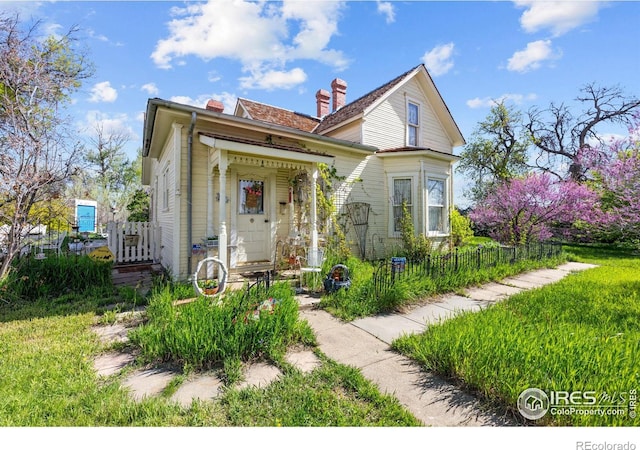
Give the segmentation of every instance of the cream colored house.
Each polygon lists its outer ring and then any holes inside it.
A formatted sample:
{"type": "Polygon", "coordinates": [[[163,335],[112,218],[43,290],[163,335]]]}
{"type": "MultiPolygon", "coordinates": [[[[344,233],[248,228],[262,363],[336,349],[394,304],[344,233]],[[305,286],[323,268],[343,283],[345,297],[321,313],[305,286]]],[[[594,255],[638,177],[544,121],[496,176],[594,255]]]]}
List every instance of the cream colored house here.
{"type": "Polygon", "coordinates": [[[240,98],[233,113],[224,113],[221,102],[211,101],[203,109],[155,98],[148,101],[144,127],[143,184],[150,186],[152,194],[151,219],[161,226],[161,262],[178,279],[188,278],[202,257],[212,252],[236,271],[272,265],[284,245],[314,248],[323,247],[323,237],[318,230],[316,189],[308,188],[318,182],[318,165],[325,164],[334,168],[341,180],[334,185],[334,200],[356,254],[370,258],[385,257],[390,243],[398,238],[398,219],[402,200],[409,205],[416,230],[438,239],[446,239],[449,234],[449,212],[452,207],[454,148],[465,144],[464,139],[425,67],[421,64],[351,103],[346,103],[346,82],[336,78],[332,83],[332,93],[321,89],[316,94],[317,118],[240,98]],[[218,235],[218,246],[205,251],[206,237],[218,235]]]}

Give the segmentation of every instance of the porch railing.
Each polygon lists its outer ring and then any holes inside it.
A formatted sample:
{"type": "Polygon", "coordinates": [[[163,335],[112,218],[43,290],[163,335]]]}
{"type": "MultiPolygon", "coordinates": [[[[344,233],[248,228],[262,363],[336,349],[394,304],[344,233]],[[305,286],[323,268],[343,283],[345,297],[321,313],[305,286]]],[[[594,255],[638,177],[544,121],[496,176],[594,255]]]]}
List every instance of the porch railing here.
{"type": "Polygon", "coordinates": [[[156,262],[160,260],[161,250],[161,229],[157,223],[141,222],[109,222],[107,225],[107,234],[108,232],[107,244],[114,257],[115,263],[122,263],[145,262],[145,261],[156,262]]]}

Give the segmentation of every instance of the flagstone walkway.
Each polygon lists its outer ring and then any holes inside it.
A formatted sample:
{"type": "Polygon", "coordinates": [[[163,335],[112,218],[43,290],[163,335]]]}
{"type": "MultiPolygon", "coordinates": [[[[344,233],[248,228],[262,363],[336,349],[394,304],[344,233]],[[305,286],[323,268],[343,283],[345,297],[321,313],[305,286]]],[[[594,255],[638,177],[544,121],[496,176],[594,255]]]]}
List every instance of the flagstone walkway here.
{"type": "MultiPolygon", "coordinates": [[[[596,267],[590,264],[566,263],[554,269],[538,270],[507,278],[498,283],[489,283],[482,286],[466,289],[462,295],[451,294],[442,296],[429,303],[400,314],[389,314],[363,318],[347,323],[340,321],[324,311],[313,307],[319,300],[306,296],[299,296],[301,317],[308,321],[316,333],[319,349],[330,358],[340,363],[355,366],[383,392],[394,395],[413,414],[426,425],[445,426],[515,425],[510,419],[488,410],[475,398],[436,376],[423,370],[413,361],[391,350],[389,344],[400,335],[423,332],[430,324],[450,318],[462,311],[478,311],[521,291],[536,288],[558,281],[571,273],[596,267]]],[[[159,395],[178,374],[169,368],[152,367],[134,370],[123,379],[122,385],[136,400],[159,395]]],[[[213,371],[194,375],[182,383],[169,399],[188,407],[194,399],[207,400],[215,398],[222,392],[223,381],[213,371]]],[[[266,386],[281,375],[280,369],[270,364],[258,363],[244,367],[244,380],[236,388],[241,389],[251,386],[266,386]]],[[[109,377],[132,365],[135,359],[133,354],[111,352],[98,356],[93,364],[99,376],[109,377]]],[[[287,353],[286,360],[301,371],[308,372],[320,365],[320,361],[311,350],[298,350],[287,353]]],[[[125,322],[109,326],[94,327],[102,342],[126,342],[128,329],[125,322]]],[[[129,326],[136,326],[134,319],[129,326]]]]}

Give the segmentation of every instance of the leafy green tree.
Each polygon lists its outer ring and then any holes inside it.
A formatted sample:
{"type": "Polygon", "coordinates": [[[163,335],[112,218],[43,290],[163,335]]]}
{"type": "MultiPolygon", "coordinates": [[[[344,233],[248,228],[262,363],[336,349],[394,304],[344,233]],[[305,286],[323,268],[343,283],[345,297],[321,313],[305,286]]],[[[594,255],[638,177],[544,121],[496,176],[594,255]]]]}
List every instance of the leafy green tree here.
{"type": "Polygon", "coordinates": [[[62,37],[44,36],[37,34],[38,23],[28,27],[19,22],[19,17],[0,12],[0,223],[8,225],[8,232],[3,237],[4,257],[0,266],[0,279],[5,279],[13,259],[18,253],[29,226],[29,215],[34,204],[54,198],[62,192],[65,183],[76,169],[81,146],[75,139],[68,117],[63,115],[70,96],[92,72],[92,68],[81,51],[77,49],[73,38],[74,28],[62,37]]]}
{"type": "Polygon", "coordinates": [[[149,221],[150,195],[143,189],[137,189],[131,199],[126,208],[129,213],[127,220],[133,222],[144,222],[149,221]]]}
{"type": "Polygon", "coordinates": [[[434,243],[423,233],[416,234],[415,228],[413,223],[413,219],[405,201],[402,201],[402,214],[400,218],[400,234],[403,246],[404,253],[410,261],[421,261],[434,251],[434,243]]]}
{"type": "Polygon", "coordinates": [[[454,247],[459,247],[465,244],[468,240],[474,236],[474,234],[471,225],[471,220],[467,217],[462,215],[457,208],[453,208],[451,212],[451,231],[452,243],[454,247]]]}
{"type": "Polygon", "coordinates": [[[480,122],[474,131],[471,140],[465,147],[460,156],[460,161],[457,167],[457,171],[466,175],[472,181],[472,186],[465,192],[465,196],[474,201],[482,200],[495,186],[525,173],[527,169],[527,151],[528,141],[521,124],[521,113],[513,108],[508,106],[502,101],[493,106],[484,121],[480,122]]]}

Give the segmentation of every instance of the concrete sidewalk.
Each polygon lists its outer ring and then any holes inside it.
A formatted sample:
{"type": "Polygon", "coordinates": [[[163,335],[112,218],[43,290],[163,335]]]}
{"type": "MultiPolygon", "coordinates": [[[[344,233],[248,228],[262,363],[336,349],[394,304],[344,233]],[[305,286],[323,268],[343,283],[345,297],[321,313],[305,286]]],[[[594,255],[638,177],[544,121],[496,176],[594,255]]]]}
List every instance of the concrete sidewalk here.
{"type": "Polygon", "coordinates": [[[302,307],[301,314],[310,324],[316,333],[320,350],[330,358],[338,362],[359,368],[364,376],[377,385],[382,392],[393,395],[425,425],[434,426],[495,426],[516,425],[509,419],[484,408],[478,400],[435,375],[424,371],[413,361],[391,350],[389,344],[403,334],[421,333],[429,325],[452,317],[460,311],[475,311],[493,304],[521,291],[536,288],[558,281],[573,272],[589,269],[597,266],[581,263],[566,263],[554,269],[544,269],[530,272],[478,287],[465,290],[464,296],[454,294],[443,296],[433,303],[418,307],[406,313],[382,315],[359,319],[349,323],[342,322],[325,311],[302,307]]]}

